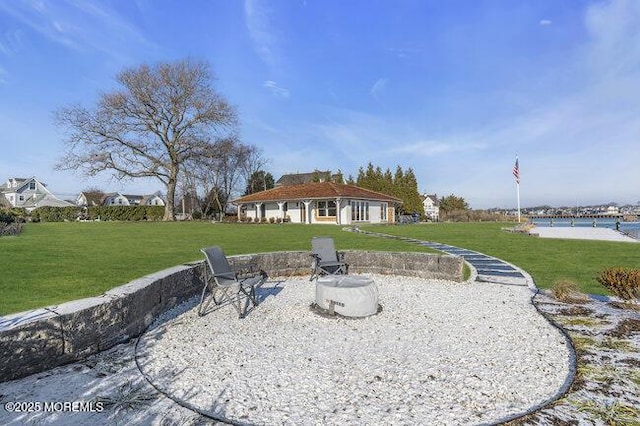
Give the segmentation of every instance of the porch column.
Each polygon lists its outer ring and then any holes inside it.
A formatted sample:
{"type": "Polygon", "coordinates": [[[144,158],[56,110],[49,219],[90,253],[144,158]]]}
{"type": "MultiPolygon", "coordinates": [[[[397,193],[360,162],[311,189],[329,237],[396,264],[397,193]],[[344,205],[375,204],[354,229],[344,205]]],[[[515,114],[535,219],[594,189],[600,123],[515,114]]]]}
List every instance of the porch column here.
{"type": "Polygon", "coordinates": [[[283,209],[285,202],[277,202],[279,211],[279,218],[280,216],[283,220],[284,218],[284,211],[283,209]]]}
{"type": "Polygon", "coordinates": [[[256,211],[256,218],[260,219],[261,220],[262,218],[261,213],[261,209],[262,203],[255,203],[256,211]]]}
{"type": "Polygon", "coordinates": [[[237,217],[239,223],[241,219],[241,212],[243,205],[244,204],[238,204],[237,207],[237,217]]]}
{"type": "Polygon", "coordinates": [[[341,212],[342,214],[341,207],[341,198],[337,197],[335,201],[336,205],[336,222],[339,226],[341,223],[341,212]]]}
{"type": "Polygon", "coordinates": [[[307,224],[311,224],[310,215],[311,211],[310,210],[311,201],[303,201],[303,202],[305,206],[305,214],[304,223],[307,224]]]}

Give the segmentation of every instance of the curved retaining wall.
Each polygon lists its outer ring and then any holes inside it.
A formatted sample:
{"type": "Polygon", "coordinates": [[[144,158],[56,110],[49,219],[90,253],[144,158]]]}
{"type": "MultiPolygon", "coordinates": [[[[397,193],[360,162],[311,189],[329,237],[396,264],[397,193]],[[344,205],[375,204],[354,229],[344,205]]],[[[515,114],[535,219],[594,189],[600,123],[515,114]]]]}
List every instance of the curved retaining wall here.
{"type": "MultiPolygon", "coordinates": [[[[158,315],[197,294],[202,290],[203,262],[178,266],[154,273],[108,291],[102,295],[69,302],[59,305],[11,315],[0,318],[0,382],[15,379],[79,360],[140,335],[158,315]]],[[[378,273],[452,280],[461,282],[463,278],[463,259],[455,256],[426,254],[422,253],[345,251],[345,259],[350,266],[350,273],[378,273]]],[[[253,262],[273,276],[309,275],[311,261],[308,252],[273,252],[269,253],[234,256],[228,257],[231,265],[253,262]]]]}

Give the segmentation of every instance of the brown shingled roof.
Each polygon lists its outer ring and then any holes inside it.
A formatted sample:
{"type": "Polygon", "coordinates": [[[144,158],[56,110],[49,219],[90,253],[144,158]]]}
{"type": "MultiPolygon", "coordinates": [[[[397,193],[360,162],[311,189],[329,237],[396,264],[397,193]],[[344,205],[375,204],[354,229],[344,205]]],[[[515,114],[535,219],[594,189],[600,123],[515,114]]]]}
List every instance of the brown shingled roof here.
{"type": "Polygon", "coordinates": [[[303,184],[278,187],[264,191],[255,193],[233,200],[232,203],[237,204],[255,202],[299,200],[337,198],[346,198],[383,201],[397,203],[401,203],[400,199],[384,194],[358,187],[353,185],[339,184],[332,182],[316,182],[303,184]]]}

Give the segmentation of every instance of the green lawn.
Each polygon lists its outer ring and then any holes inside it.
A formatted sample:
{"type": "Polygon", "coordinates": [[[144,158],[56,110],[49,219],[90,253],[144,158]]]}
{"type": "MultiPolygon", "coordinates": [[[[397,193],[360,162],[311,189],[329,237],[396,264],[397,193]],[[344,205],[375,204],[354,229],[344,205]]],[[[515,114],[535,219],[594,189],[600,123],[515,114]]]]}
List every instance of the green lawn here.
{"type": "Polygon", "coordinates": [[[0,315],[41,307],[84,297],[99,295],[105,291],[150,273],[173,266],[202,259],[200,248],[219,244],[228,255],[248,253],[295,250],[309,250],[311,236],[333,236],[338,249],[351,249],[393,251],[431,251],[401,242],[345,232],[339,227],[324,225],[267,224],[259,225],[216,224],[205,222],[164,223],[160,222],[92,222],[86,223],[49,223],[27,224],[19,237],[0,237],[0,315]]]}
{"type": "MultiPolygon", "coordinates": [[[[100,294],[109,289],[150,273],[183,263],[201,260],[200,247],[220,244],[228,255],[259,252],[295,250],[310,250],[310,237],[318,235],[334,237],[338,249],[397,251],[430,251],[413,244],[344,232],[340,227],[325,225],[253,225],[215,224],[206,222],[154,223],[103,222],[99,223],[51,223],[27,224],[19,237],[0,237],[0,315],[55,304],[66,301],[100,294]]],[[[607,292],[594,279],[595,274],[605,267],[614,266],[638,267],[640,244],[588,241],[542,239],[500,231],[505,224],[436,224],[393,226],[362,226],[366,229],[444,243],[475,250],[509,261],[531,273],[539,286],[550,287],[556,279],[567,278],[577,281],[585,292],[603,294],[607,292]]]]}
{"type": "Polygon", "coordinates": [[[364,229],[443,243],[474,250],[503,259],[522,268],[532,275],[538,287],[549,288],[559,279],[570,279],[576,281],[583,292],[594,294],[610,294],[595,279],[596,274],[605,268],[618,266],[639,268],[640,264],[640,244],[632,243],[580,240],[543,239],[527,235],[500,231],[504,227],[513,227],[513,224],[479,223],[440,223],[403,226],[371,226],[364,229]]]}

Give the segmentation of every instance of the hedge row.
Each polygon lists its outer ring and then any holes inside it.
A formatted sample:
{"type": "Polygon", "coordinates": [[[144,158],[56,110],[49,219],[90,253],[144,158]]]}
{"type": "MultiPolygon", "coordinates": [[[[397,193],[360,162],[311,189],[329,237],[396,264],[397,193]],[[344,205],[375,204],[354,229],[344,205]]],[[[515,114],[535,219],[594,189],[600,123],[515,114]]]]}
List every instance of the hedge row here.
{"type": "Polygon", "coordinates": [[[79,207],[41,207],[32,211],[30,215],[33,222],[56,222],[82,220],[123,221],[134,221],[149,220],[154,221],[163,219],[164,213],[164,206],[93,206],[86,209],[79,207]]]}

